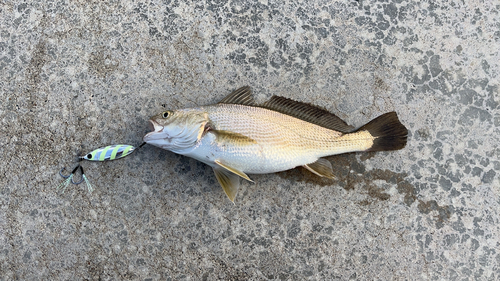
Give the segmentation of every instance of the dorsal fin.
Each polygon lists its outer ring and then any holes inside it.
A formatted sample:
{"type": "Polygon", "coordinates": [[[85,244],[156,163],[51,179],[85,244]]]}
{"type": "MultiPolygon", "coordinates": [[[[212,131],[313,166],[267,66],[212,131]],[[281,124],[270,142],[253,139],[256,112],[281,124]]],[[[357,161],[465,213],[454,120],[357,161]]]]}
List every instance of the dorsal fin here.
{"type": "Polygon", "coordinates": [[[337,116],[325,110],[313,105],[296,101],[286,98],[277,96],[273,96],[271,99],[264,103],[261,107],[279,112],[323,127],[345,133],[353,131],[354,128],[350,126],[337,116]]]}
{"type": "Polygon", "coordinates": [[[218,103],[233,104],[238,104],[252,106],[254,105],[254,101],[253,96],[251,90],[249,86],[244,86],[234,91],[227,96],[218,103]]]}

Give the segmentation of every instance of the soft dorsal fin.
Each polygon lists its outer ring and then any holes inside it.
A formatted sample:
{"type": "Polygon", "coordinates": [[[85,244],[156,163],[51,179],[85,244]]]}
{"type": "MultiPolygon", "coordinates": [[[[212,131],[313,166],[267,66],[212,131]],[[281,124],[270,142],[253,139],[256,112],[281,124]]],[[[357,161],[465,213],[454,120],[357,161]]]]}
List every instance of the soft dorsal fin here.
{"type": "Polygon", "coordinates": [[[264,103],[261,107],[279,112],[323,127],[345,133],[353,131],[354,128],[350,126],[337,116],[325,110],[313,105],[296,101],[286,98],[277,96],[273,96],[271,99],[264,103]]]}
{"type": "Polygon", "coordinates": [[[234,91],[227,96],[218,103],[233,104],[238,104],[251,106],[254,105],[254,101],[253,96],[251,90],[249,86],[244,86],[234,91]]]}

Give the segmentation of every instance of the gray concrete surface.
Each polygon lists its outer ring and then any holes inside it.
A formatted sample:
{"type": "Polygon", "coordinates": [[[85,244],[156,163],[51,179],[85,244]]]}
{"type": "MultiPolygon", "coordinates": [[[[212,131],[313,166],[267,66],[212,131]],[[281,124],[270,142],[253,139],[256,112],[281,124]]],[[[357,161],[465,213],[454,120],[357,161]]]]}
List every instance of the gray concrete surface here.
{"type": "Polygon", "coordinates": [[[199,1],[0,1],[0,280],[334,280],[498,280],[500,276],[500,145],[499,76],[500,68],[500,4],[496,1],[307,1],[199,1]],[[234,206],[225,196],[210,168],[193,160],[148,146],[126,159],[104,163],[84,163],[85,171],[96,190],[90,195],[83,185],[69,187],[64,194],[56,193],[55,186],[62,181],[58,174],[60,168],[76,166],[75,154],[115,143],[139,144],[148,129],[147,118],[163,110],[215,103],[235,88],[249,84],[260,101],[279,95],[325,107],[356,127],[387,111],[396,110],[410,133],[407,147],[400,151],[330,157],[338,180],[321,180],[302,169],[253,177],[255,184],[245,182],[234,206]]]}

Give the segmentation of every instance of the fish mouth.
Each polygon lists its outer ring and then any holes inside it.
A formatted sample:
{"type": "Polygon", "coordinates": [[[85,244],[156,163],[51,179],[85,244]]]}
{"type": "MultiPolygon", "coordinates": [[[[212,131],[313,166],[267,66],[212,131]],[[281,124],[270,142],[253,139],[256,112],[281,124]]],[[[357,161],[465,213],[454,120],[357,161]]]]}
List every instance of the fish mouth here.
{"type": "Polygon", "coordinates": [[[157,133],[163,132],[164,126],[160,125],[160,124],[153,120],[149,120],[151,127],[152,131],[147,134],[144,136],[144,140],[148,139],[153,135],[157,133]]]}

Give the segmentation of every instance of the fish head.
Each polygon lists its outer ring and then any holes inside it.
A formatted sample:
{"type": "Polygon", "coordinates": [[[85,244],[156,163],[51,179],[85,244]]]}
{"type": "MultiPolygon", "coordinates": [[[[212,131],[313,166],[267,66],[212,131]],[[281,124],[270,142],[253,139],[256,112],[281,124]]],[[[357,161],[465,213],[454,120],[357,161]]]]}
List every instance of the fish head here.
{"type": "Polygon", "coordinates": [[[165,111],[150,118],[149,120],[153,127],[153,131],[145,135],[143,139],[146,143],[181,154],[186,151],[194,147],[203,135],[209,120],[208,117],[208,113],[200,109],[181,109],[183,110],[165,111]]]}

